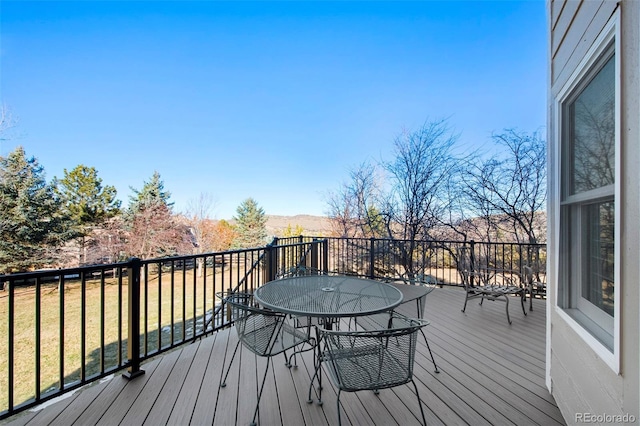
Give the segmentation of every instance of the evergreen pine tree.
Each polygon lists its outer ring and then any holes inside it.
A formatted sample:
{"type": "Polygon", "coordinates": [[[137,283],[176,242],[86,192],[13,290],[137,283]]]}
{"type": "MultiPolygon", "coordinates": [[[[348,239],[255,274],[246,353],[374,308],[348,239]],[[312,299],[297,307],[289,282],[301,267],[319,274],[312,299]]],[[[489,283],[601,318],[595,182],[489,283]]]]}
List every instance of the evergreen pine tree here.
{"type": "Polygon", "coordinates": [[[138,190],[132,187],[131,188],[135,195],[130,196],[129,213],[132,216],[148,207],[158,204],[162,204],[171,210],[173,203],[168,201],[171,195],[170,192],[164,190],[164,182],[161,180],[160,175],[156,170],[154,173],[149,182],[145,181],[141,190],[138,190]]]}
{"type": "Polygon", "coordinates": [[[64,178],[54,180],[54,186],[57,194],[67,209],[70,216],[83,234],[87,231],[87,227],[97,225],[109,218],[116,216],[119,212],[121,202],[116,199],[117,192],[114,186],[102,186],[102,179],[97,176],[96,168],[79,165],[69,172],[64,168],[64,178]]]}
{"type": "Polygon", "coordinates": [[[156,170],[150,181],[145,182],[141,190],[132,189],[134,193],[130,198],[130,203],[125,217],[127,229],[129,233],[125,250],[130,256],[136,256],[144,258],[159,257],[187,253],[192,251],[193,245],[189,240],[185,227],[177,224],[173,215],[172,209],[173,203],[169,202],[170,193],[164,190],[164,184],[156,170]]]}
{"type": "Polygon", "coordinates": [[[246,248],[263,246],[267,243],[266,218],[264,210],[258,206],[257,202],[250,197],[240,204],[236,210],[237,216],[233,218],[236,222],[236,227],[237,237],[234,243],[235,248],[246,248]]]}
{"type": "Polygon", "coordinates": [[[121,202],[116,199],[117,190],[112,186],[102,186],[102,179],[98,178],[96,168],[79,165],[69,172],[64,168],[64,177],[59,180],[55,178],[53,184],[54,190],[71,218],[76,232],[79,236],[78,241],[79,252],[78,259],[79,264],[86,264],[96,260],[87,254],[91,240],[86,238],[91,235],[96,226],[100,225],[106,220],[119,214],[121,202]]]}
{"type": "Polygon", "coordinates": [[[32,268],[39,268],[51,265],[55,262],[55,249],[74,236],[70,219],[64,212],[60,200],[56,197],[52,186],[46,183],[43,168],[34,157],[27,158],[23,147],[18,147],[6,157],[0,157],[0,273],[25,271],[32,268]]]}

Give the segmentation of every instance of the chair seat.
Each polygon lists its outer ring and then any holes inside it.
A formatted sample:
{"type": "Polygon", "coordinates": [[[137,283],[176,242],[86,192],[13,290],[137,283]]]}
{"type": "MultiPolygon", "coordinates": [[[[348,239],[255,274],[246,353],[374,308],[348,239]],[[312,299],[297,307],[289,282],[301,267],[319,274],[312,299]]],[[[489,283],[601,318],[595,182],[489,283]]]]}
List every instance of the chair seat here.
{"type": "Polygon", "coordinates": [[[383,389],[398,386],[409,382],[411,378],[411,372],[406,362],[402,363],[389,347],[390,346],[396,350],[403,350],[397,347],[394,341],[384,344],[379,342],[358,347],[333,350],[331,354],[323,352],[323,361],[329,367],[328,371],[334,381],[340,383],[340,388],[346,392],[370,389],[383,389]]]}
{"type": "Polygon", "coordinates": [[[515,286],[489,285],[482,286],[478,286],[472,287],[471,291],[488,296],[495,294],[499,297],[503,295],[513,294],[514,295],[520,295],[525,293],[526,289],[521,287],[515,286]]]}
{"type": "Polygon", "coordinates": [[[421,319],[414,319],[394,313],[388,315],[388,326],[369,331],[361,330],[338,331],[318,328],[319,337],[324,346],[310,386],[308,402],[312,402],[311,395],[314,379],[318,377],[319,402],[321,403],[322,393],[322,365],[338,389],[336,405],[338,414],[338,425],[341,425],[341,413],[340,396],[343,391],[352,392],[367,390],[376,391],[409,383],[413,384],[424,426],[426,422],[417,385],[413,379],[413,370],[416,348],[416,335],[428,322],[421,319]]]}

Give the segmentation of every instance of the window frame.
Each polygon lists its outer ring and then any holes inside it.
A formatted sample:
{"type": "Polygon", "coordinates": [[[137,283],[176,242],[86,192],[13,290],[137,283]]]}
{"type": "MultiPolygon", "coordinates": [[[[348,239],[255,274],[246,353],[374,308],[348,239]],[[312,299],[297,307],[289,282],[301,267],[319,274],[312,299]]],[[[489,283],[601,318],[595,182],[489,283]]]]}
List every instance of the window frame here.
{"type": "MultiPolygon", "coordinates": [[[[621,159],[621,47],[620,22],[619,11],[616,10],[576,69],[555,98],[554,136],[556,141],[554,153],[559,160],[555,162],[553,172],[555,176],[555,195],[554,200],[557,205],[554,234],[557,248],[555,256],[556,267],[555,311],[593,350],[616,373],[620,373],[620,367],[621,275],[620,271],[621,207],[621,184],[622,180],[621,159]],[[592,79],[606,63],[610,48],[613,52],[615,71],[615,99],[614,103],[615,127],[614,147],[615,151],[615,176],[613,184],[570,195],[566,170],[570,159],[567,125],[570,119],[568,106],[588,85],[592,79]],[[570,268],[583,263],[570,260],[576,255],[581,256],[580,238],[584,228],[579,220],[569,223],[568,216],[577,209],[589,202],[596,203],[614,201],[614,303],[613,330],[609,331],[603,329],[591,316],[600,316],[581,301],[581,280],[569,281],[570,268]],[[601,341],[611,339],[610,348],[601,341]],[[578,237],[570,237],[576,232],[578,237]]],[[[594,310],[600,309],[594,306],[594,310]]]]}

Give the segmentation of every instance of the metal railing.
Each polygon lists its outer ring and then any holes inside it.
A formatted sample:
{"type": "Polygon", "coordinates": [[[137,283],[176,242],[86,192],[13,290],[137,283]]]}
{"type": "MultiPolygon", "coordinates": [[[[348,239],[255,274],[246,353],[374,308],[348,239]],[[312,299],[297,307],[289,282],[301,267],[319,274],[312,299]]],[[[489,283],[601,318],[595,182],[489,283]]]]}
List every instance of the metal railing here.
{"type": "Polygon", "coordinates": [[[238,291],[249,292],[275,277],[277,271],[302,262],[310,266],[326,268],[326,240],[299,239],[295,241],[275,241],[265,247],[206,254],[144,260],[134,258],[122,263],[15,274],[0,276],[0,286],[6,290],[0,293],[0,418],[4,418],[101,378],[126,369],[124,377],[133,378],[144,373],[140,366],[144,360],[194,340],[231,324],[215,294],[221,291],[238,291]]]}
{"type": "Polygon", "coordinates": [[[144,373],[140,363],[151,357],[199,338],[231,324],[216,293],[228,290],[250,292],[290,268],[304,266],[335,274],[352,275],[377,279],[428,277],[441,285],[461,285],[457,264],[461,252],[471,253],[474,263],[488,268],[521,269],[523,265],[538,262],[537,273],[544,274],[546,258],[546,245],[441,241],[401,241],[384,239],[322,238],[301,237],[275,239],[267,246],[249,249],[147,260],[133,259],[121,263],[26,273],[0,276],[0,286],[6,290],[0,293],[0,419],[4,418],[118,371],[126,370],[124,377],[132,378],[144,373]]]}
{"type": "MultiPolygon", "coordinates": [[[[458,269],[458,263],[463,252],[470,256],[475,267],[482,270],[509,270],[520,274],[524,266],[533,266],[538,281],[542,281],[546,270],[546,244],[495,243],[466,241],[416,241],[366,238],[328,238],[328,270],[332,273],[365,277],[373,279],[390,279],[403,278],[409,281],[420,277],[442,285],[463,285],[458,269]]],[[[484,284],[493,282],[497,277],[487,275],[484,284]]]]}

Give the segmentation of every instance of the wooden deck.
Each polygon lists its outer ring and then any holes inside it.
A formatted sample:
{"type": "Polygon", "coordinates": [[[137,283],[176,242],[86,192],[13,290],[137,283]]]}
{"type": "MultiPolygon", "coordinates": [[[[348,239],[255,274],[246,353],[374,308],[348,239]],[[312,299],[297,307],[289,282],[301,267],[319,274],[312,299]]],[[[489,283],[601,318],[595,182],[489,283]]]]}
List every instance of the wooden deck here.
{"type": "MultiPolygon", "coordinates": [[[[424,341],[420,336],[414,373],[429,424],[514,425],[552,425],[565,423],[552,397],[545,387],[545,302],[534,299],[534,311],[524,318],[516,299],[511,299],[510,308],[513,325],[507,324],[503,302],[469,303],[466,314],[461,312],[465,294],[458,288],[437,289],[427,297],[425,317],[432,322],[425,330],[441,372],[436,375],[424,341]]],[[[251,420],[256,399],[257,378],[264,371],[265,361],[244,351],[230,374],[227,387],[220,389],[223,362],[237,342],[234,330],[226,330],[143,364],[146,374],[130,382],[120,376],[86,387],[47,407],[19,414],[4,422],[13,425],[189,425],[247,425],[251,420]]],[[[282,355],[275,358],[260,405],[259,423],[263,425],[337,425],[336,393],[325,375],[324,405],[306,403],[312,363],[311,352],[298,359],[298,368],[285,368],[282,355]]],[[[381,391],[377,396],[372,392],[345,393],[341,396],[343,425],[419,425],[419,408],[411,384],[381,391]]]]}

